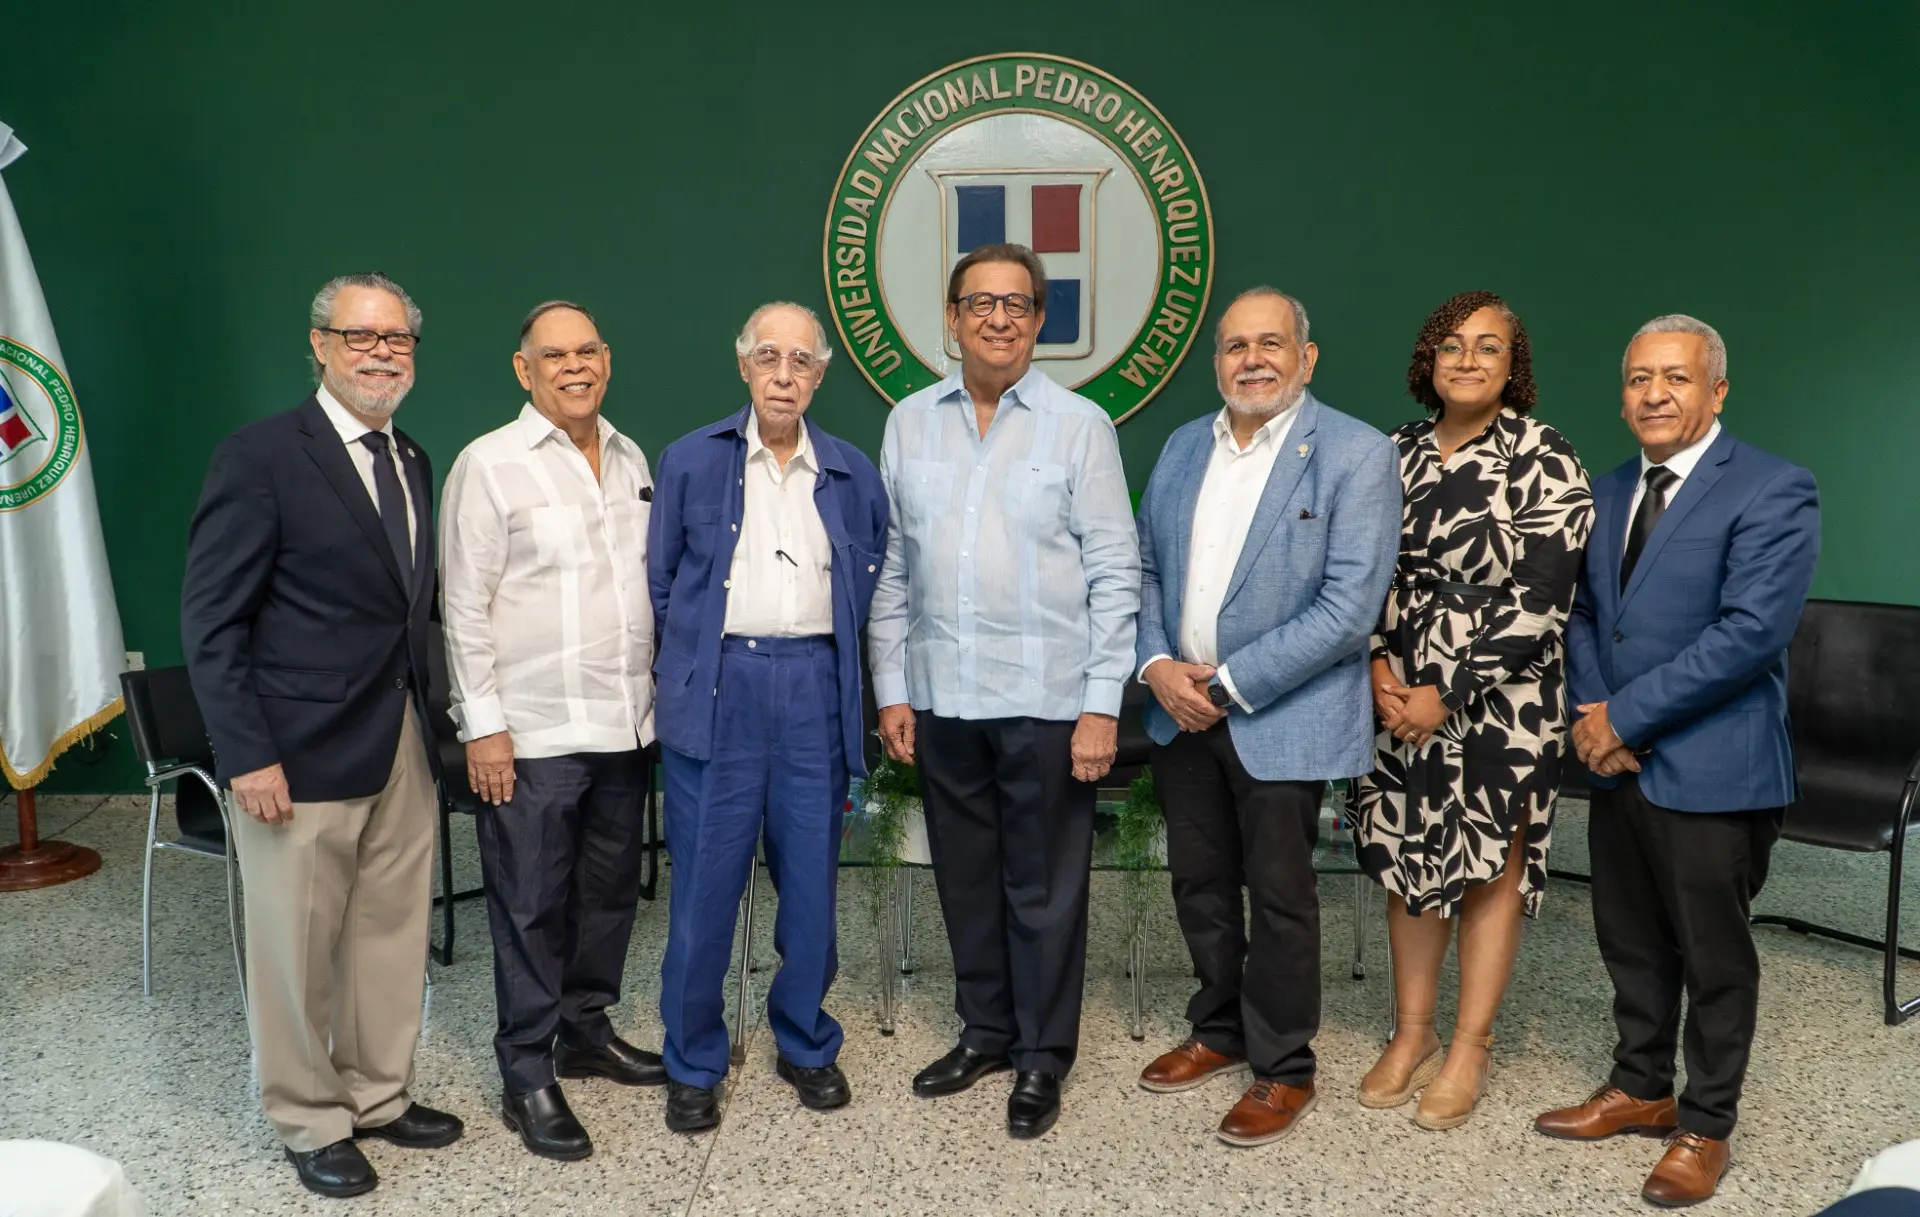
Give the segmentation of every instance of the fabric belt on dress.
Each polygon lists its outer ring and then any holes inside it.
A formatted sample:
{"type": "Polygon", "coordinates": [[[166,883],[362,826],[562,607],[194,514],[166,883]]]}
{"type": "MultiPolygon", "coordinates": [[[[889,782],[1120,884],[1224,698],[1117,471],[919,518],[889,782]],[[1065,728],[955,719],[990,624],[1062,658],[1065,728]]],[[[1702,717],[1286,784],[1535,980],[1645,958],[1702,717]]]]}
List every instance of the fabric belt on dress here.
{"type": "Polygon", "coordinates": [[[1396,577],[1395,586],[1403,588],[1415,588],[1442,594],[1488,600],[1502,599],[1511,595],[1513,589],[1506,585],[1479,585],[1441,580],[1428,577],[1396,577]]]}

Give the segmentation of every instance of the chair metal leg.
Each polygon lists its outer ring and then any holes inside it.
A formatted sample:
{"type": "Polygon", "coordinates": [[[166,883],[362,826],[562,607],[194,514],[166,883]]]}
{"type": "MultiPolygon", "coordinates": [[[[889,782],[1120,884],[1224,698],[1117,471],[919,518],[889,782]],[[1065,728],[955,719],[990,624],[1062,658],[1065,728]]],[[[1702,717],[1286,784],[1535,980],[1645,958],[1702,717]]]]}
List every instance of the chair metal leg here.
{"type": "Polygon", "coordinates": [[[234,828],[234,806],[231,800],[211,784],[221,813],[225,840],[224,862],[226,869],[230,938],[233,947],[243,1015],[249,1014],[246,971],[244,953],[244,936],[241,919],[242,909],[238,883],[237,843],[234,828]]]}
{"type": "Polygon", "coordinates": [[[895,1032],[895,1020],[897,973],[890,965],[899,955],[900,949],[896,939],[901,922],[901,867],[889,867],[887,902],[887,908],[881,919],[881,939],[879,955],[881,980],[881,1008],[880,1031],[883,1036],[892,1036],[895,1032]]]}
{"type": "Polygon", "coordinates": [[[1145,1001],[1144,986],[1146,946],[1143,926],[1136,925],[1130,941],[1131,1009],[1130,1038],[1136,1042],[1144,1042],[1144,1005],[1145,1001]]]}
{"type": "Polygon", "coordinates": [[[901,889],[900,912],[899,970],[902,975],[910,975],[914,972],[911,956],[913,914],[913,874],[904,868],[896,868],[901,889]]]}
{"type": "Polygon", "coordinates": [[[1896,987],[1898,962],[1903,952],[1899,944],[1901,887],[1903,881],[1905,836],[1910,823],[1917,790],[1920,786],[1920,780],[1910,779],[1906,784],[1889,855],[1889,882],[1886,909],[1887,916],[1883,970],[1884,1022],[1890,1026],[1898,1025],[1920,1010],[1920,997],[1902,1001],[1898,998],[1896,987]]]}
{"type": "Polygon", "coordinates": [[[151,971],[152,945],[152,888],[154,855],[156,851],[157,823],[162,793],[158,784],[153,784],[151,788],[149,819],[143,866],[142,929],[142,976],[143,996],[152,997],[151,971]]]}
{"type": "Polygon", "coordinates": [[[1364,980],[1366,976],[1366,948],[1370,907],[1369,892],[1369,882],[1365,874],[1359,872],[1354,876],[1355,886],[1354,951],[1351,975],[1355,980],[1364,980]]]}
{"type": "Polygon", "coordinates": [[[731,1064],[736,1070],[744,1065],[746,1058],[747,1021],[751,986],[750,976],[754,922],[756,862],[750,862],[748,880],[743,903],[743,919],[742,942],[739,969],[736,1023],[730,1055],[731,1064]]]}
{"type": "Polygon", "coordinates": [[[450,966],[453,961],[455,925],[453,874],[451,855],[451,815],[447,805],[443,800],[439,807],[438,842],[440,858],[443,922],[443,942],[438,951],[439,962],[443,966],[450,966]]]}
{"type": "Polygon", "coordinates": [[[1397,996],[1395,986],[1395,968],[1391,949],[1389,948],[1386,958],[1386,995],[1389,1015],[1388,1022],[1389,1040],[1397,1034],[1398,1020],[1397,996]]]}

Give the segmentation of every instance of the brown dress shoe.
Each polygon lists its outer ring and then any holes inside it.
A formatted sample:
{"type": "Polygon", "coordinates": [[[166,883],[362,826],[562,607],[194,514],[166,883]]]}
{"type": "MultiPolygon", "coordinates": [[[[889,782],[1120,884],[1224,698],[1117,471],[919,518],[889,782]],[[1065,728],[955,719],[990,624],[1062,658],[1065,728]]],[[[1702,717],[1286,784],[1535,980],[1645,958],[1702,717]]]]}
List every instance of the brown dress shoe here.
{"type": "Polygon", "coordinates": [[[1730,1164],[1729,1141],[1708,1138],[1691,1132],[1678,1132],[1669,1139],[1666,1154],[1647,1179],[1641,1193],[1644,1200],[1659,1207],[1674,1208],[1696,1204],[1711,1198],[1730,1164]]]}
{"type": "Polygon", "coordinates": [[[1175,1048],[1157,1058],[1146,1067],[1139,1079],[1140,1088],[1157,1093],[1169,1093],[1191,1089],[1220,1074],[1242,1068],[1245,1063],[1244,1058],[1229,1057],[1216,1053],[1195,1039],[1188,1039],[1175,1048]]]}
{"type": "Polygon", "coordinates": [[[1568,1140],[1591,1141],[1628,1133],[1664,1137],[1677,1128],[1677,1105],[1672,1096],[1654,1100],[1639,1100],[1612,1086],[1603,1086],[1581,1104],[1548,1112],[1538,1117],[1534,1124],[1535,1130],[1547,1136],[1568,1140]]]}
{"type": "Polygon", "coordinates": [[[1251,1147],[1277,1141],[1291,1134],[1315,1104],[1317,1097],[1314,1085],[1311,1081],[1303,1088],[1269,1081],[1255,1081],[1221,1122],[1217,1134],[1222,1141],[1234,1146],[1251,1147]]]}

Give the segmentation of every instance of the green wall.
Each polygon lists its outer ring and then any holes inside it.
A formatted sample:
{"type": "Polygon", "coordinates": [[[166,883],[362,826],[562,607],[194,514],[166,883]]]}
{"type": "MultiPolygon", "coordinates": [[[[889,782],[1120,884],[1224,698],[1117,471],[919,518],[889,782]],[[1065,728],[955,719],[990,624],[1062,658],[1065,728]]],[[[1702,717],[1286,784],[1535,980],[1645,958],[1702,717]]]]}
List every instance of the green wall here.
{"type": "MultiPolygon", "coordinates": [[[[1914,544],[1915,365],[1920,6],[1910,2],[1521,4],[1483,11],[1425,3],[1364,4],[826,5],[499,4],[428,0],[382,7],[1,0],[0,112],[32,149],[6,176],[38,264],[85,415],[128,645],[158,664],[178,661],[177,605],[184,536],[209,449],[236,424],[291,406],[305,390],[304,306],[319,281],[345,269],[383,268],[409,287],[427,315],[418,386],[400,420],[445,469],[464,442],[507,419],[522,400],[508,365],[517,319],[534,300],[564,294],[594,306],[617,356],[608,413],[649,451],[742,402],[728,339],[752,304],[782,296],[824,305],[819,248],[829,191],[854,138],[892,96],[921,75],[973,54],[1036,49],[1090,61],[1138,88],[1174,122],[1202,169],[1213,205],[1222,291],[1270,280],[1307,301],[1322,354],[1315,388],[1325,400],[1385,428],[1412,413],[1401,382],[1410,341],[1426,311],[1456,290],[1489,286],[1516,304],[1533,333],[1542,409],[1598,472],[1631,455],[1617,406],[1617,358],[1634,326],[1660,311],[1691,311],[1719,325],[1732,348],[1727,423],[1745,438],[1811,466],[1826,492],[1819,596],[1920,603],[1914,544]]],[[[1197,357],[1121,433],[1130,478],[1138,488],[1171,427],[1215,405],[1208,366],[1197,357]]],[[[814,406],[824,426],[876,450],[886,407],[845,364],[814,406]]],[[[125,784],[133,771],[122,739],[99,766],[63,765],[52,788],[125,784]]]]}

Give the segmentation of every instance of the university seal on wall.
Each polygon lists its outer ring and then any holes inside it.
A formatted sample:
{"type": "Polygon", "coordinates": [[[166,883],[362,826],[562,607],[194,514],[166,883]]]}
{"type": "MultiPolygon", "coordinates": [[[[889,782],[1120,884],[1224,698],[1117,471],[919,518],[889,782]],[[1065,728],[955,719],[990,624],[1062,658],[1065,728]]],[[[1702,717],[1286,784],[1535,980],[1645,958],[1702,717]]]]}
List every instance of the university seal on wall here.
{"type": "Polygon", "coordinates": [[[1204,185],[1187,149],[1163,115],[1133,89],[1088,64],[1045,54],[1004,54],[964,61],[933,73],[904,90],[870,124],[842,167],[828,214],[823,250],[826,291],[843,347],[872,385],[892,403],[944,377],[960,358],[943,321],[947,279],[957,259],[980,245],[1006,241],[1029,245],[1041,256],[1049,281],[1035,356],[1049,376],[1103,406],[1117,422],[1141,408],[1166,383],[1199,336],[1212,281],[1213,229],[1204,185]]]}

